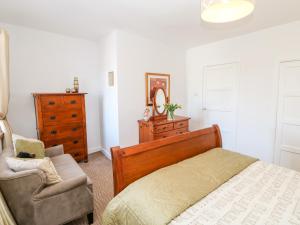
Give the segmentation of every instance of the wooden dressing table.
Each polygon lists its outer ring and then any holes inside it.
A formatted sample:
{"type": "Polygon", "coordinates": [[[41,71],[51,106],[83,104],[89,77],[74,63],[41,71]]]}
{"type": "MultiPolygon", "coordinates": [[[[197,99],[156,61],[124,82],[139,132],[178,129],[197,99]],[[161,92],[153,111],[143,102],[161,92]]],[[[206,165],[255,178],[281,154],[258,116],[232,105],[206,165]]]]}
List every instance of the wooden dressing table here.
{"type": "Polygon", "coordinates": [[[152,120],[147,121],[141,120],[138,121],[139,125],[139,142],[141,143],[168,137],[178,135],[189,131],[189,122],[190,118],[188,117],[179,116],[175,116],[174,120],[167,120],[167,118],[158,119],[152,120]]]}
{"type": "MultiPolygon", "coordinates": [[[[138,120],[139,130],[139,143],[146,142],[178,135],[182,134],[189,131],[189,122],[190,118],[181,116],[173,116],[176,109],[181,108],[181,106],[179,107],[173,108],[172,113],[169,112],[169,116],[165,106],[170,102],[170,98],[168,96],[171,94],[163,87],[155,87],[154,92],[154,96],[151,97],[152,103],[152,116],[149,121],[142,120],[138,120]],[[170,118],[168,121],[168,117],[170,118]]],[[[148,101],[148,96],[145,96],[147,100],[145,104],[149,106],[148,101]]],[[[146,84],[146,90],[148,87],[146,84]]]]}

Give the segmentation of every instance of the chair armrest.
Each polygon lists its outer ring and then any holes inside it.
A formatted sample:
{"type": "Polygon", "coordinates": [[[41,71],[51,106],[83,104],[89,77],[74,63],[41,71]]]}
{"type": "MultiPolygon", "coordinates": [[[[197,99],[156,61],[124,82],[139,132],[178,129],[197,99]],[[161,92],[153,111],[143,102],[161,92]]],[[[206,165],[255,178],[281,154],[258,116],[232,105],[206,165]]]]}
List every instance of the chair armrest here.
{"type": "Polygon", "coordinates": [[[27,170],[18,172],[14,172],[10,171],[10,172],[1,173],[0,180],[1,189],[4,194],[13,193],[13,195],[18,195],[19,197],[26,196],[31,196],[39,192],[43,189],[46,184],[46,176],[44,172],[38,169],[35,169],[31,170],[27,170]]]}
{"type": "Polygon", "coordinates": [[[59,145],[57,146],[51,147],[46,149],[45,153],[46,157],[52,157],[64,154],[64,149],[63,145],[59,145]]]}
{"type": "Polygon", "coordinates": [[[82,175],[75,178],[66,180],[53,185],[49,186],[45,188],[40,192],[34,196],[35,201],[36,200],[39,200],[60,194],[68,191],[78,187],[82,185],[87,185],[87,177],[86,175],[82,175]]]}

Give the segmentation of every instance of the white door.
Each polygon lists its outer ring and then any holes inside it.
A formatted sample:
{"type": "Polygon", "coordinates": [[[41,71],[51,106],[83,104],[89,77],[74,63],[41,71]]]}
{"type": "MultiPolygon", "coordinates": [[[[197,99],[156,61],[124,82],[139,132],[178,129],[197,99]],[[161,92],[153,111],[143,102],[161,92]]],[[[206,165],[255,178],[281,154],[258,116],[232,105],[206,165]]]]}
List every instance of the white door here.
{"type": "Polygon", "coordinates": [[[300,171],[300,61],[293,61],[289,62],[285,62],[280,64],[280,72],[279,87],[277,120],[276,139],[274,159],[275,163],[293,169],[300,171]]]}
{"type": "Polygon", "coordinates": [[[235,150],[236,144],[236,125],[237,95],[239,63],[229,63],[231,64],[226,64],[210,66],[206,66],[204,69],[203,90],[203,119],[205,127],[210,126],[213,124],[218,124],[220,127],[222,136],[223,144],[223,148],[231,150],[235,150]]]}

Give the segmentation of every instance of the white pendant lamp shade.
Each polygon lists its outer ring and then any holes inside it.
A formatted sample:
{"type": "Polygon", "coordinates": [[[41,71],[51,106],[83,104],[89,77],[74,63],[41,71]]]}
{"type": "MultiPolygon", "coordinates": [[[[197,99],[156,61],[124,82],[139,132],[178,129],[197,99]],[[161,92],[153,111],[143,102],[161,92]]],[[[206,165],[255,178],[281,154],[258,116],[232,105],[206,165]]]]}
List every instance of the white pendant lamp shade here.
{"type": "Polygon", "coordinates": [[[247,16],[252,13],[255,7],[255,5],[254,0],[201,0],[201,16],[203,20],[207,22],[218,23],[224,23],[233,21],[238,20],[242,18],[247,16]]]}

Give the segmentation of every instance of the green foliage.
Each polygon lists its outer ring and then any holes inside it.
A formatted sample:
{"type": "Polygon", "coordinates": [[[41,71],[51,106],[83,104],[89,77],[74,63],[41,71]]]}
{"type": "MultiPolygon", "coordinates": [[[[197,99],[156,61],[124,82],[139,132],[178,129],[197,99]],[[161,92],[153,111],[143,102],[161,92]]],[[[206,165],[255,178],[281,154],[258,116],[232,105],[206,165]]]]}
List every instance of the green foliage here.
{"type": "Polygon", "coordinates": [[[170,103],[168,103],[164,105],[165,109],[169,112],[173,112],[177,109],[181,109],[183,107],[181,105],[170,103]]]}

